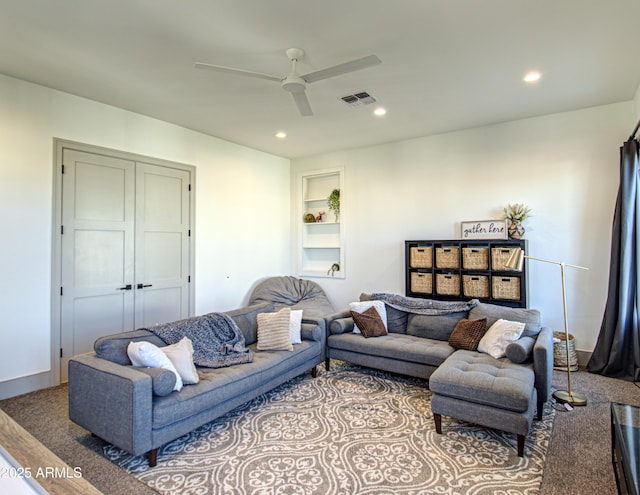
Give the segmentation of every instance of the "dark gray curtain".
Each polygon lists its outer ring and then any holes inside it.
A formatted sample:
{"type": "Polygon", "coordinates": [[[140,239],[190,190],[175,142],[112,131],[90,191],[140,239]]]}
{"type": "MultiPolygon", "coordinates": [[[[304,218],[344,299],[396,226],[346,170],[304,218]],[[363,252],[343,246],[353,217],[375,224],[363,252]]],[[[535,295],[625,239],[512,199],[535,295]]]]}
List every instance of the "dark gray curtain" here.
{"type": "Polygon", "coordinates": [[[636,381],[640,381],[640,347],[638,297],[638,226],[640,208],[638,182],[639,164],[639,142],[633,136],[621,147],[620,182],[613,222],[608,297],[597,343],[588,365],[588,371],[613,377],[636,381]]]}

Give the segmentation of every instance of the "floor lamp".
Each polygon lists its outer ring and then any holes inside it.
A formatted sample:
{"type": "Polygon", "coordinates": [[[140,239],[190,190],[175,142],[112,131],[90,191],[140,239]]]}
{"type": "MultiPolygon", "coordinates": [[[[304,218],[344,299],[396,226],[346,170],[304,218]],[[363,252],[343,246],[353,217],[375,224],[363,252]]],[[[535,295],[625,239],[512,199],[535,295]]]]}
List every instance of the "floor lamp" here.
{"type": "Polygon", "coordinates": [[[588,270],[588,268],[569,264],[537,258],[526,255],[521,248],[514,248],[504,267],[518,271],[522,271],[523,265],[525,258],[537,261],[559,265],[561,269],[562,289],[566,351],[567,377],[568,382],[567,390],[558,390],[552,394],[558,403],[567,403],[573,406],[584,406],[588,403],[585,395],[581,393],[572,391],[571,384],[570,358],[569,343],[569,331],[567,313],[566,293],[565,284],[565,267],[578,268],[576,269],[588,270]]]}

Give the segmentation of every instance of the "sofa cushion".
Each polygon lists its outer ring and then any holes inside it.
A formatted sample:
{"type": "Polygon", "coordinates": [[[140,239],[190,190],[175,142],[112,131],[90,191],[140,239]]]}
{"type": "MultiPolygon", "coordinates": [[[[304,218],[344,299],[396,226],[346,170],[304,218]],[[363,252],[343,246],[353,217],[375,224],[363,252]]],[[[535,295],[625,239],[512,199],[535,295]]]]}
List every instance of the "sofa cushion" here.
{"type": "Polygon", "coordinates": [[[136,330],[102,337],[97,339],[94,344],[94,350],[97,357],[122,365],[132,365],[131,361],[128,356],[127,351],[127,347],[131,341],[137,342],[142,341],[147,341],[159,347],[164,346],[165,342],[157,336],[151,332],[146,330],[136,330]]]}
{"type": "Polygon", "coordinates": [[[273,303],[267,302],[261,302],[241,308],[225,312],[228,316],[232,318],[238,326],[243,334],[247,347],[257,341],[257,315],[261,313],[274,311],[274,307],[273,303]]]}
{"type": "Polygon", "coordinates": [[[328,338],[328,347],[340,350],[416,363],[434,366],[440,365],[455,351],[447,342],[407,335],[390,333],[373,339],[366,339],[362,335],[351,333],[332,335],[328,338]]]}
{"type": "Polygon", "coordinates": [[[541,324],[541,319],[540,312],[534,309],[520,308],[514,308],[486,303],[480,303],[469,311],[469,319],[474,319],[487,318],[487,324],[490,328],[498,319],[502,319],[521,322],[525,323],[525,328],[522,336],[535,337],[540,332],[541,324]]]}
{"type": "Polygon", "coordinates": [[[535,339],[532,337],[521,337],[521,338],[509,344],[506,349],[506,357],[511,361],[515,363],[524,363],[531,358],[533,348],[535,344],[535,339]]]}
{"type": "MultiPolygon", "coordinates": [[[[310,363],[309,368],[316,362],[322,346],[321,342],[304,340],[301,344],[295,346],[293,352],[267,351],[254,352],[254,360],[250,363],[245,363],[223,368],[200,368],[200,382],[196,385],[184,387],[180,393],[154,398],[152,420],[154,429],[162,428],[202,413],[217,404],[235,400],[258,389],[264,389],[268,384],[292,369],[310,363]]],[[[249,348],[256,351],[256,343],[249,348]]]]}
{"type": "Polygon", "coordinates": [[[496,359],[486,354],[463,350],[458,350],[441,365],[431,376],[429,380],[429,388],[434,393],[467,401],[513,411],[521,412],[528,410],[534,384],[534,373],[532,367],[513,363],[507,359],[496,359]]]}
{"type": "Polygon", "coordinates": [[[456,326],[448,340],[449,345],[458,349],[464,349],[472,351],[476,350],[480,341],[486,332],[487,328],[486,318],[478,320],[461,319],[456,326]]]}
{"type": "MultiPolygon", "coordinates": [[[[406,333],[418,337],[447,341],[459,321],[464,318],[468,318],[468,312],[465,311],[442,315],[431,315],[409,314],[406,333]]],[[[479,318],[471,318],[474,319],[481,319],[479,318]]]]}
{"type": "Polygon", "coordinates": [[[352,310],[351,313],[355,323],[365,338],[378,337],[387,334],[387,331],[380,315],[375,307],[373,305],[361,313],[352,310]]]}

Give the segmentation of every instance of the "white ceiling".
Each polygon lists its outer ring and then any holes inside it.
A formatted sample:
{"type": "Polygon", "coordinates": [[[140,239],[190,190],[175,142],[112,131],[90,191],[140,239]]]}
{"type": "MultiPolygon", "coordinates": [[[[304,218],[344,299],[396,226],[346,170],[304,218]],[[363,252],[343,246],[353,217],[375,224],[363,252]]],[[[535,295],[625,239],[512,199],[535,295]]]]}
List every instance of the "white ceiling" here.
{"type": "Polygon", "coordinates": [[[375,144],[546,114],[631,100],[640,83],[640,0],[278,0],[0,0],[0,73],[143,114],[287,158],[375,144]],[[290,95],[275,82],[195,69],[195,61],[230,66],[285,76],[291,67],[284,50],[300,46],[308,55],[299,65],[301,74],[375,53],[383,64],[310,84],[306,92],[315,116],[301,118],[290,95]],[[352,108],[341,102],[338,97],[365,90],[389,111],[383,119],[372,116],[373,105],[352,108]],[[543,72],[543,80],[531,87],[522,82],[523,75],[532,68],[543,72]],[[288,133],[286,140],[276,140],[273,134],[281,130],[288,133]]]}

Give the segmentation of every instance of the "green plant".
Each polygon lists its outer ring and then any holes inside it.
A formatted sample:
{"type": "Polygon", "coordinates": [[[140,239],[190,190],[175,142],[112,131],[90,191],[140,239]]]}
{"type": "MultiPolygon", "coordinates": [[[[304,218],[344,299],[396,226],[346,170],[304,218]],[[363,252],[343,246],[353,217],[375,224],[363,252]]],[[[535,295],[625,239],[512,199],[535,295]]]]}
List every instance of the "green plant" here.
{"type": "Polygon", "coordinates": [[[328,204],[328,208],[332,211],[338,216],[340,212],[340,189],[335,188],[331,193],[327,199],[328,204]]]}
{"type": "Polygon", "coordinates": [[[334,275],[336,271],[340,271],[340,264],[338,263],[333,263],[331,267],[327,272],[328,275],[334,276],[334,275]]]}
{"type": "Polygon", "coordinates": [[[523,204],[518,204],[508,205],[504,209],[505,218],[512,221],[523,221],[532,215],[532,211],[529,207],[522,203],[523,204]]]}

